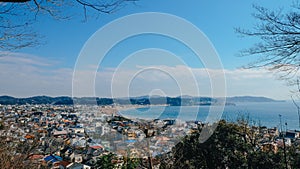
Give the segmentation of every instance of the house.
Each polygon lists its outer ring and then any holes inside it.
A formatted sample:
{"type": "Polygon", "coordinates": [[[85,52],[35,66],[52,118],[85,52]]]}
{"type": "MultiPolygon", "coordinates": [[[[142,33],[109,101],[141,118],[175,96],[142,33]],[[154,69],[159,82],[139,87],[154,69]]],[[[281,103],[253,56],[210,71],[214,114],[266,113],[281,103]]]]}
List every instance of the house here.
{"type": "Polygon", "coordinates": [[[24,137],[24,138],[29,139],[34,139],[36,137],[32,134],[26,134],[24,137]]]}
{"type": "Polygon", "coordinates": [[[84,160],[83,159],[82,155],[76,154],[74,157],[74,162],[79,163],[80,163],[84,160]]]}
{"type": "Polygon", "coordinates": [[[299,131],[295,130],[289,130],[287,131],[286,132],[285,138],[286,137],[287,138],[294,139],[299,138],[299,131]]]}
{"type": "Polygon", "coordinates": [[[261,145],[262,151],[266,152],[273,151],[275,153],[277,153],[278,149],[278,148],[277,144],[273,143],[265,143],[261,145]]]}
{"type": "Polygon", "coordinates": [[[81,163],[83,160],[83,158],[81,154],[78,154],[74,152],[69,156],[71,161],[74,162],[81,163]]]}
{"type": "Polygon", "coordinates": [[[279,132],[277,127],[272,128],[268,129],[268,131],[269,135],[274,137],[275,136],[279,136],[279,132]]]}
{"type": "Polygon", "coordinates": [[[97,149],[102,149],[103,151],[103,146],[99,145],[93,145],[95,146],[90,146],[91,148],[96,150],[97,149]]]}
{"type": "Polygon", "coordinates": [[[54,163],[60,161],[62,161],[62,158],[59,156],[53,155],[49,155],[45,157],[44,158],[44,162],[45,160],[48,164],[49,162],[54,163]]]}
{"type": "Polygon", "coordinates": [[[59,161],[54,163],[52,168],[55,169],[66,169],[66,167],[71,163],[67,161],[59,161]]]}
{"type": "Polygon", "coordinates": [[[44,155],[37,154],[33,154],[29,156],[29,159],[32,160],[42,160],[44,157],[44,155]]]}
{"type": "Polygon", "coordinates": [[[75,132],[73,133],[79,133],[84,134],[85,133],[85,129],[83,128],[69,128],[75,132]]]}
{"type": "Polygon", "coordinates": [[[68,133],[68,131],[64,130],[60,131],[54,131],[53,134],[54,137],[62,137],[60,136],[66,137],[66,136],[68,133]]]}
{"type": "MultiPolygon", "coordinates": [[[[292,144],[291,143],[291,139],[290,138],[286,138],[284,139],[285,141],[285,146],[291,146],[292,144]]],[[[278,139],[277,138],[276,142],[279,147],[283,147],[284,146],[283,143],[283,139],[278,139]]]]}
{"type": "Polygon", "coordinates": [[[83,164],[78,163],[74,162],[76,163],[71,163],[65,167],[67,168],[65,169],[91,169],[91,166],[90,166],[83,164]]]}

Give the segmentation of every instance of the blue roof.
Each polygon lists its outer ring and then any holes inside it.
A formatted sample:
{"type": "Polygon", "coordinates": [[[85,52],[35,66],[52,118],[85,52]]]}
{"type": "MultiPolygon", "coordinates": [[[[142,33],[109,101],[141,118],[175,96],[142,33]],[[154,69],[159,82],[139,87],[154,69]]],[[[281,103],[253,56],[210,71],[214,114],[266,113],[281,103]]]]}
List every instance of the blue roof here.
{"type": "Polygon", "coordinates": [[[62,161],[62,157],[55,155],[50,155],[48,156],[47,156],[43,159],[47,162],[49,161],[53,162],[62,161]]]}
{"type": "Polygon", "coordinates": [[[129,143],[133,143],[137,141],[135,140],[126,140],[125,142],[129,143]]]}

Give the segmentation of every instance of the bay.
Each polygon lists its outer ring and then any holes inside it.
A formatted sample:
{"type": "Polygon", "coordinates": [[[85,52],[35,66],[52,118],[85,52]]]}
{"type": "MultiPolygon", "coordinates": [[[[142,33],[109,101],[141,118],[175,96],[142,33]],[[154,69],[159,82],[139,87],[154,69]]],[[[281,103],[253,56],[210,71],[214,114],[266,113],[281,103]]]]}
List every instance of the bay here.
{"type": "Polygon", "coordinates": [[[222,119],[233,122],[240,118],[249,118],[250,124],[259,126],[258,125],[270,127],[276,127],[280,128],[280,119],[279,115],[281,115],[282,125],[282,129],[295,129],[299,130],[299,120],[297,109],[293,103],[289,101],[284,102],[248,102],[238,103],[234,106],[230,105],[225,106],[223,111],[221,110],[222,106],[152,106],[133,109],[123,110],[118,113],[128,118],[149,119],[175,119],[179,121],[193,121],[212,122],[217,120],[221,118],[222,119]]]}

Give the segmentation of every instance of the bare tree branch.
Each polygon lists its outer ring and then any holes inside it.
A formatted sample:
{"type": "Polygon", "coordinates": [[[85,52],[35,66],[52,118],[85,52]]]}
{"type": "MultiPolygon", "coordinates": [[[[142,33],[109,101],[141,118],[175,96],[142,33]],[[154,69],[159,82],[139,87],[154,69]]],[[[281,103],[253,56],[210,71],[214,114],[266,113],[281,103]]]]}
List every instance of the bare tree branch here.
{"type": "Polygon", "coordinates": [[[84,11],[84,17],[86,21],[87,19],[88,13],[105,14],[109,14],[114,12],[124,7],[127,2],[135,2],[139,0],[91,0],[87,1],[83,0],[68,1],[58,0],[0,0],[0,6],[1,4],[0,13],[0,50],[14,50],[26,47],[30,47],[35,46],[39,44],[37,30],[35,30],[33,26],[40,19],[37,17],[44,15],[49,16],[56,20],[68,20],[73,16],[72,12],[76,11],[79,7],[83,7],[84,11]]]}
{"type": "Polygon", "coordinates": [[[253,6],[256,12],[253,16],[257,19],[259,23],[251,30],[247,30],[240,28],[235,28],[236,32],[244,36],[260,38],[260,42],[255,44],[251,47],[247,49],[242,50],[240,53],[241,56],[257,55],[259,59],[255,61],[244,67],[245,68],[253,68],[264,67],[279,74],[280,79],[289,80],[294,79],[298,79],[298,72],[300,65],[300,60],[299,56],[300,50],[300,9],[299,4],[292,6],[292,10],[284,13],[283,10],[273,11],[263,7],[255,5],[253,6]]]}
{"type": "MultiPolygon", "coordinates": [[[[296,101],[295,100],[292,94],[291,98],[293,102],[293,103],[296,107],[297,109],[298,117],[299,129],[300,127],[300,107],[296,101]]],[[[298,92],[300,92],[300,88],[299,81],[297,78],[297,84],[298,92]]]]}

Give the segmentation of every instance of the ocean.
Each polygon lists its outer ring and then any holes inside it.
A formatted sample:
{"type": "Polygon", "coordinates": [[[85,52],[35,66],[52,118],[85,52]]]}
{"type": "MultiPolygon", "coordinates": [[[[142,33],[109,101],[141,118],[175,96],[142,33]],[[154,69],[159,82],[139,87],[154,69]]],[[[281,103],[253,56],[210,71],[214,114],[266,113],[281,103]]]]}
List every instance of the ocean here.
{"type": "Polygon", "coordinates": [[[236,103],[236,105],[225,105],[223,112],[221,106],[152,106],[140,108],[123,110],[118,113],[128,118],[151,119],[175,119],[181,121],[195,121],[210,122],[216,121],[219,119],[224,119],[228,121],[234,122],[241,118],[248,118],[251,125],[259,125],[269,127],[276,127],[280,128],[282,126],[283,130],[289,129],[293,130],[295,129],[299,130],[299,119],[296,106],[290,101],[284,102],[251,102],[236,103]],[[280,114],[281,116],[281,126],[280,123],[280,114]]]}

